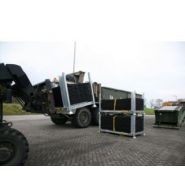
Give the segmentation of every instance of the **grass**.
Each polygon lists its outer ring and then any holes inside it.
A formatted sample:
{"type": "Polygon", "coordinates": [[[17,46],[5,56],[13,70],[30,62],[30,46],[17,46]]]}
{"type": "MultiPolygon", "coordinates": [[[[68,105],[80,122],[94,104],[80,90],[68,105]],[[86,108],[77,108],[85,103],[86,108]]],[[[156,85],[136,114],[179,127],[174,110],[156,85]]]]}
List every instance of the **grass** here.
{"type": "Polygon", "coordinates": [[[27,115],[32,114],[25,111],[23,111],[21,105],[15,103],[13,104],[3,104],[3,114],[6,115],[27,115]]]}
{"type": "MultiPolygon", "coordinates": [[[[21,105],[20,105],[16,103],[12,104],[3,104],[3,111],[4,115],[29,115],[32,113],[29,113],[23,110],[22,109],[21,105]]],[[[154,109],[149,108],[145,108],[145,114],[148,115],[154,115],[154,109]]]]}
{"type": "Polygon", "coordinates": [[[145,114],[148,115],[154,115],[154,109],[150,108],[145,108],[145,114]]]}

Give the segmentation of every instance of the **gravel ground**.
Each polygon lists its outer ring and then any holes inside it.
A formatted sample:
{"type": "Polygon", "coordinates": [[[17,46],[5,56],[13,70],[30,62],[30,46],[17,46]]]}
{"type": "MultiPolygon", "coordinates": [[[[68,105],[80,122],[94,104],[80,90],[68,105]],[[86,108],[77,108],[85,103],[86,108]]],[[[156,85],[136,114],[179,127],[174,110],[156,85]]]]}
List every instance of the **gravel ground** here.
{"type": "Polygon", "coordinates": [[[146,136],[138,136],[135,140],[129,137],[121,136],[105,133],[98,133],[98,127],[94,126],[84,129],[78,129],[74,128],[70,125],[56,126],[51,122],[49,118],[39,115],[32,115],[28,116],[10,116],[6,117],[7,120],[11,120],[15,123],[13,127],[19,130],[27,137],[30,147],[29,157],[25,165],[30,166],[58,166],[62,165],[67,166],[152,166],[185,166],[185,127],[183,127],[179,130],[153,128],[152,125],[154,122],[154,116],[146,116],[145,121],[145,130],[146,136]]]}

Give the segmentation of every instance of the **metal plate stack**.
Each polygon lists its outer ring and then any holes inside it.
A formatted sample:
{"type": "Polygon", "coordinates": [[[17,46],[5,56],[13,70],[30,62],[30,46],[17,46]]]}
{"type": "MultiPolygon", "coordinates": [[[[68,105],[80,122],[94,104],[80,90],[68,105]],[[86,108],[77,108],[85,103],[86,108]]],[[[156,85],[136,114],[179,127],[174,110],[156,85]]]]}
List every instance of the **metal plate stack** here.
{"type": "Polygon", "coordinates": [[[63,103],[61,93],[60,87],[56,87],[52,89],[54,99],[55,105],[55,107],[63,107],[63,103]]]}
{"type": "MultiPolygon", "coordinates": [[[[120,114],[122,115],[117,114],[119,115],[102,115],[101,118],[101,128],[107,130],[111,130],[111,131],[127,133],[127,134],[131,133],[131,116],[120,114]]],[[[144,120],[143,116],[136,116],[136,132],[140,132],[144,131],[144,120]]]]}
{"type": "Polygon", "coordinates": [[[88,102],[92,101],[92,97],[90,84],[88,83],[80,83],[78,84],[68,84],[69,97],[71,105],[72,105],[83,102],[88,102]]]}
{"type": "MultiPolygon", "coordinates": [[[[102,110],[131,110],[131,98],[126,98],[128,99],[120,99],[106,100],[102,100],[101,107],[102,110]]],[[[143,112],[144,108],[144,100],[140,98],[136,98],[136,110],[139,110],[137,111],[142,110],[143,112]]]]}

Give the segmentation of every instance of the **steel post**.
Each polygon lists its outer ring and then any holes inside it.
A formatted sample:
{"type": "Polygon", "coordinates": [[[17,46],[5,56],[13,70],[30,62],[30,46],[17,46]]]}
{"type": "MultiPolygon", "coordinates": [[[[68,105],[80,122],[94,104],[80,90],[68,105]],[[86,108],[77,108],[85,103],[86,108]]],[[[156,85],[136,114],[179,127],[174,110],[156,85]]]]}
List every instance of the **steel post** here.
{"type": "Polygon", "coordinates": [[[134,139],[135,137],[136,139],[136,93],[134,92],[132,92],[131,97],[131,109],[132,113],[131,118],[131,133],[134,139]]]}
{"type": "Polygon", "coordinates": [[[61,78],[60,76],[59,83],[61,90],[61,94],[64,106],[64,108],[67,108],[69,112],[69,114],[73,114],[71,107],[69,95],[69,93],[67,85],[66,77],[65,73],[62,73],[62,77],[61,78]]]}
{"type": "Polygon", "coordinates": [[[3,122],[3,99],[1,93],[0,96],[0,126],[3,122]]]}
{"type": "Polygon", "coordinates": [[[89,72],[88,75],[89,81],[91,89],[91,90],[93,101],[93,107],[96,108],[97,107],[96,104],[94,94],[92,82],[91,77],[89,72]]]}

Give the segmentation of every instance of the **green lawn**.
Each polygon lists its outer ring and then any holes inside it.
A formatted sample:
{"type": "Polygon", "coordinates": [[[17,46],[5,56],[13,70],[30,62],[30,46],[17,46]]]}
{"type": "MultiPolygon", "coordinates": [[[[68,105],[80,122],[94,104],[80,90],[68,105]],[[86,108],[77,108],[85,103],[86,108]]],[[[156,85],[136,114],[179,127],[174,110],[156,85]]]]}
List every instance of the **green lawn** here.
{"type": "Polygon", "coordinates": [[[145,108],[145,114],[148,115],[154,115],[154,109],[150,108],[145,108]]]}
{"type": "MultiPolygon", "coordinates": [[[[3,111],[4,115],[27,115],[32,114],[25,111],[23,111],[21,105],[15,103],[13,104],[3,104],[3,111]]],[[[148,115],[154,115],[154,109],[149,108],[145,108],[145,114],[148,115]]]]}
{"type": "Polygon", "coordinates": [[[3,114],[6,115],[26,115],[31,114],[27,112],[22,110],[22,109],[21,105],[15,103],[13,104],[3,104],[3,114]]]}

